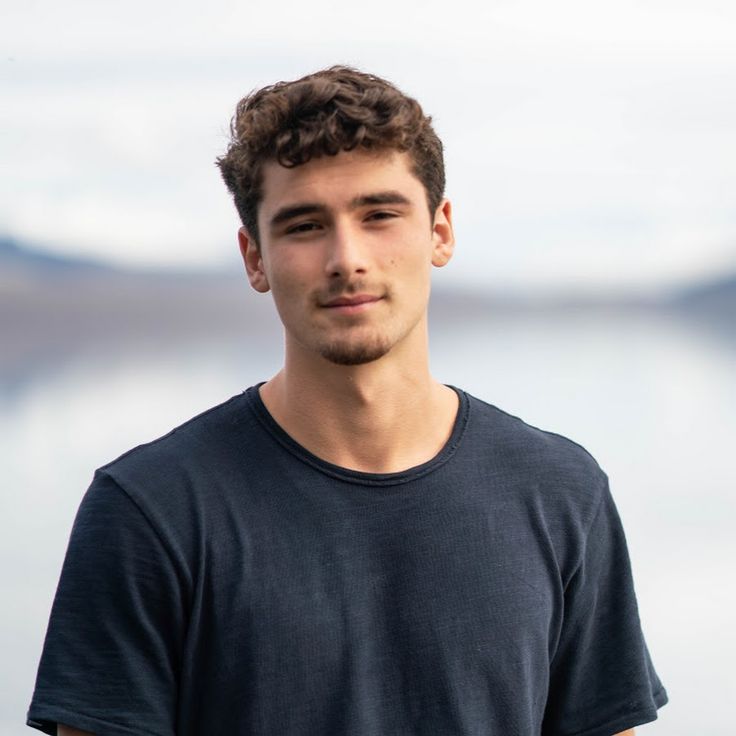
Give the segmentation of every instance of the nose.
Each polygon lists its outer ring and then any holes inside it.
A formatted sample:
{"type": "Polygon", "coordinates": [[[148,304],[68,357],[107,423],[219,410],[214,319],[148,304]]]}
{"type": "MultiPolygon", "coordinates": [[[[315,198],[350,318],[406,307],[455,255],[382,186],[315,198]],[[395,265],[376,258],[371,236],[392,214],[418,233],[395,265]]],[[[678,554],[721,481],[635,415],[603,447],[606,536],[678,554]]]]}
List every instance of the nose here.
{"type": "Polygon", "coordinates": [[[361,275],[366,273],[367,267],[367,253],[359,233],[350,222],[336,222],[329,237],[328,247],[325,265],[325,270],[330,279],[348,279],[354,275],[361,275]]]}

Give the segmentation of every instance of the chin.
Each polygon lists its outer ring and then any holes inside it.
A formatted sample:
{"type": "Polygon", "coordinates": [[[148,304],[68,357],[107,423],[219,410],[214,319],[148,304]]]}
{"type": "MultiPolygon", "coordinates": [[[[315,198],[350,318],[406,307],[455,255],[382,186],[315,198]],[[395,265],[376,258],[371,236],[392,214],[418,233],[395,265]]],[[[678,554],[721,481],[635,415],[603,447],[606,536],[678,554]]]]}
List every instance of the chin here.
{"type": "Polygon", "coordinates": [[[361,344],[332,343],[322,347],[320,351],[321,356],[333,364],[347,366],[360,365],[372,362],[377,360],[384,356],[389,351],[391,346],[385,343],[361,344]]]}

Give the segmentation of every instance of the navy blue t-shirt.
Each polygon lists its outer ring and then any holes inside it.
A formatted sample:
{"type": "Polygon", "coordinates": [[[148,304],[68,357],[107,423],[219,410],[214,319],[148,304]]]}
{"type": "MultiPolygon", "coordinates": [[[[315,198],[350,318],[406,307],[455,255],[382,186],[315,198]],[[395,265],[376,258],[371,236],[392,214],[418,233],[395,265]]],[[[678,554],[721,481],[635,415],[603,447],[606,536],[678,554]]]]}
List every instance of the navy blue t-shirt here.
{"type": "Polygon", "coordinates": [[[607,736],[652,720],[667,697],[652,666],[641,631],[623,531],[602,470],[582,447],[558,435],[540,430],[461,391],[458,415],[449,442],[431,461],[400,473],[376,474],[348,470],[318,459],[295,442],[271,419],[255,387],[98,470],[77,514],[50,621],[27,723],[53,735],[57,722],[105,736],[155,735],[260,736],[607,736]]]}

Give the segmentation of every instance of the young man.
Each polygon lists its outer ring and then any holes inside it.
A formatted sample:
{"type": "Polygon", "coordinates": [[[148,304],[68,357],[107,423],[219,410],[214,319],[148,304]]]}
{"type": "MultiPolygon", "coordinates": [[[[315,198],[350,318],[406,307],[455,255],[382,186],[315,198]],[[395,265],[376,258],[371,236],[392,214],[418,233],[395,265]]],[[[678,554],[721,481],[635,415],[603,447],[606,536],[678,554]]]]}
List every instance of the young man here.
{"type": "Polygon", "coordinates": [[[427,316],[431,269],[447,264],[454,248],[451,205],[444,197],[442,146],[419,105],[384,80],[346,68],[334,68],[249,95],[238,105],[230,149],[218,163],[241,216],[240,246],[250,283],[259,292],[271,291],[285,331],[285,365],[277,375],[99,470],[77,516],[56,598],[28,723],[48,733],[75,734],[228,734],[269,736],[392,735],[612,736],[654,719],[666,696],[649,659],[639,624],[624,537],[604,474],[583,448],[558,435],[541,431],[467,394],[434,381],[428,371],[427,316]]]}

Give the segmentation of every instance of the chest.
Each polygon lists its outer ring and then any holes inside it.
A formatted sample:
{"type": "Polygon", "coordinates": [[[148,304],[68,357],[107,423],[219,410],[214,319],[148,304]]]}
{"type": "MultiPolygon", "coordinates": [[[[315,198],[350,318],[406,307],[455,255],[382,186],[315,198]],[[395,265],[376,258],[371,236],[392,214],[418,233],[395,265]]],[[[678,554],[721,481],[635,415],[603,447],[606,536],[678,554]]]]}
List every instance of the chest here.
{"type": "Polygon", "coordinates": [[[415,502],[359,509],[353,514],[315,504],[269,504],[229,527],[209,548],[200,579],[188,646],[191,679],[184,683],[183,692],[196,692],[207,709],[236,713],[242,733],[485,733],[491,723],[503,732],[512,717],[533,731],[541,721],[548,686],[549,654],[559,621],[561,596],[553,553],[544,536],[534,533],[534,519],[521,522],[517,510],[461,498],[433,504],[415,502]]]}
{"type": "Polygon", "coordinates": [[[327,513],[322,509],[302,506],[270,508],[244,528],[247,539],[220,550],[209,566],[206,613],[213,647],[227,657],[235,651],[246,651],[250,666],[264,672],[294,668],[326,677],[347,670],[390,673],[397,667],[421,672],[455,665],[482,678],[507,678],[509,668],[546,665],[561,598],[553,554],[546,539],[512,510],[469,502],[431,505],[409,504],[389,509],[363,509],[357,514],[327,513]]]}

